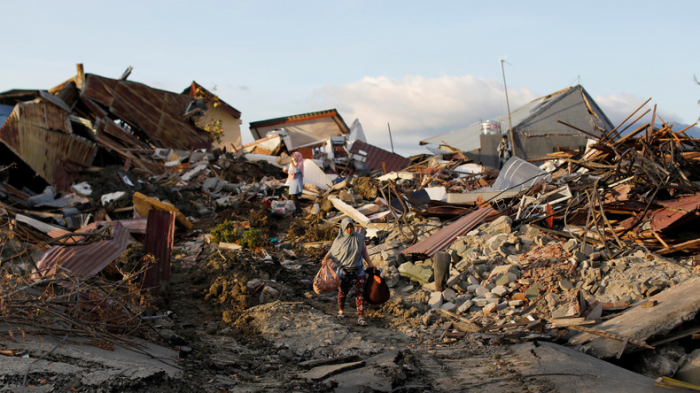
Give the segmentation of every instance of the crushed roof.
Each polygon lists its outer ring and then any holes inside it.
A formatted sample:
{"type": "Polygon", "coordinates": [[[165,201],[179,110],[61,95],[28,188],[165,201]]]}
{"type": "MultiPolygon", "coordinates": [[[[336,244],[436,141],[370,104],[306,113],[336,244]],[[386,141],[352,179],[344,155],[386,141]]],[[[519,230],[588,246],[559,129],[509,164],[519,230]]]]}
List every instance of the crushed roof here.
{"type": "MultiPolygon", "coordinates": [[[[511,112],[511,121],[513,125],[513,131],[521,133],[527,136],[559,136],[566,135],[577,136],[583,134],[578,131],[557,122],[558,119],[596,135],[601,135],[601,131],[609,131],[613,129],[613,125],[593,99],[580,84],[534,100],[511,112]]],[[[437,146],[443,144],[465,151],[471,151],[480,148],[481,122],[476,122],[463,129],[450,132],[420,141],[421,145],[431,144],[437,146]]],[[[508,131],[508,112],[490,120],[500,122],[504,132],[508,131]]]]}
{"type": "Polygon", "coordinates": [[[336,117],[341,121],[336,122],[341,130],[342,134],[348,134],[350,130],[336,109],[332,109],[321,111],[308,113],[263,120],[249,123],[251,129],[276,125],[280,125],[328,117],[336,117]]]}

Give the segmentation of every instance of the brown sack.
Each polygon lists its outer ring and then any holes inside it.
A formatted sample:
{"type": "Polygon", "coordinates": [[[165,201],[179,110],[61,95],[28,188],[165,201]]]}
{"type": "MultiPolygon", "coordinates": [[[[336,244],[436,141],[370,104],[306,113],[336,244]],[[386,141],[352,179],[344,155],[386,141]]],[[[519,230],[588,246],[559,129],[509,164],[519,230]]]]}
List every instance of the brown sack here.
{"type": "Polygon", "coordinates": [[[366,271],[366,281],[364,294],[365,300],[371,304],[380,304],[384,303],[390,299],[390,291],[384,280],[375,269],[369,268],[366,271]]]}

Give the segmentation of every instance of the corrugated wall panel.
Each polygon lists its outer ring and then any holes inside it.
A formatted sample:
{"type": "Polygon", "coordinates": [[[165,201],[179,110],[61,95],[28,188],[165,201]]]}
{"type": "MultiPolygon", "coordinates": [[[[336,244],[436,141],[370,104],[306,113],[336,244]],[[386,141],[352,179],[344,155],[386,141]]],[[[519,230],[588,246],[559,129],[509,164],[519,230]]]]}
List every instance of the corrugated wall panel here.
{"type": "Polygon", "coordinates": [[[151,209],[148,214],[145,245],[146,253],[153,255],[155,259],[155,263],[148,269],[144,282],[144,288],[153,288],[159,291],[166,284],[170,282],[172,250],[174,241],[175,221],[176,217],[174,213],[170,212],[151,209]]]}
{"type": "Polygon", "coordinates": [[[432,235],[425,239],[402,251],[401,254],[424,254],[430,256],[449,247],[458,237],[463,235],[483,221],[486,217],[495,210],[490,207],[485,207],[467,214],[451,224],[441,229],[432,235]]]}
{"type": "MultiPolygon", "coordinates": [[[[113,230],[113,238],[110,240],[99,241],[88,245],[78,246],[54,246],[45,253],[37,264],[37,266],[42,275],[51,275],[65,271],[75,274],[86,275],[95,275],[101,271],[123,253],[126,251],[129,231],[120,224],[117,224],[113,230]]],[[[34,276],[38,279],[38,274],[34,276]]]]}

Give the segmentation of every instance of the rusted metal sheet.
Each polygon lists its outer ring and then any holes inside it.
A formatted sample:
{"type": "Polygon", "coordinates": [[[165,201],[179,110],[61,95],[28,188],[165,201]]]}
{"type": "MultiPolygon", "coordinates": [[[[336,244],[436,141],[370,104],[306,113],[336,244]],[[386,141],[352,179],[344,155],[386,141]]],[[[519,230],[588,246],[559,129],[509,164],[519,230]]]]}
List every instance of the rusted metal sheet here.
{"type": "Polygon", "coordinates": [[[65,161],[72,161],[85,166],[90,166],[97,152],[97,145],[86,139],[73,134],[67,114],[64,110],[48,102],[29,102],[18,104],[0,129],[0,140],[49,184],[55,184],[55,167],[65,161]]]}
{"type": "Polygon", "coordinates": [[[384,163],[388,172],[395,171],[399,171],[411,165],[411,160],[394,153],[382,149],[358,140],[353,142],[350,153],[364,157],[362,161],[372,170],[383,170],[383,166],[382,163],[384,163]]]}
{"type": "Polygon", "coordinates": [[[642,219],[635,217],[628,218],[620,223],[621,228],[629,229],[633,225],[637,225],[633,230],[634,233],[640,233],[645,230],[650,229],[655,232],[667,230],[696,218],[696,214],[700,206],[700,193],[690,196],[677,199],[657,202],[657,204],[664,207],[648,211],[642,219]]]}
{"type": "Polygon", "coordinates": [[[424,254],[428,256],[433,256],[434,254],[447,248],[455,241],[457,237],[465,234],[481,222],[495,210],[489,206],[480,209],[467,214],[451,224],[441,229],[432,235],[425,239],[406,249],[400,252],[403,254],[424,254]]]}
{"type": "Polygon", "coordinates": [[[34,274],[35,279],[41,276],[50,276],[66,272],[68,275],[95,275],[101,271],[118,257],[125,252],[128,242],[129,231],[123,226],[118,223],[113,230],[113,238],[109,240],[105,240],[86,245],[76,246],[54,246],[45,253],[37,264],[40,274],[34,274]]]}
{"type": "Polygon", "coordinates": [[[81,91],[81,97],[90,99],[109,108],[109,111],[137,129],[144,132],[157,147],[189,150],[191,146],[209,142],[209,134],[193,125],[183,118],[191,97],[162,90],[155,89],[140,83],[128,81],[115,80],[91,74],[87,74],[86,87],[81,91]]]}
{"type": "Polygon", "coordinates": [[[686,221],[683,219],[691,217],[695,218],[694,212],[696,212],[700,206],[700,194],[677,199],[658,202],[659,205],[664,206],[664,209],[654,210],[652,214],[651,228],[655,231],[662,231],[674,225],[686,221]]]}
{"type": "Polygon", "coordinates": [[[148,212],[145,247],[147,253],[153,255],[155,259],[155,263],[149,267],[143,284],[144,288],[154,288],[157,290],[170,281],[172,250],[174,240],[175,222],[176,216],[173,212],[160,211],[153,209],[148,212]]]}

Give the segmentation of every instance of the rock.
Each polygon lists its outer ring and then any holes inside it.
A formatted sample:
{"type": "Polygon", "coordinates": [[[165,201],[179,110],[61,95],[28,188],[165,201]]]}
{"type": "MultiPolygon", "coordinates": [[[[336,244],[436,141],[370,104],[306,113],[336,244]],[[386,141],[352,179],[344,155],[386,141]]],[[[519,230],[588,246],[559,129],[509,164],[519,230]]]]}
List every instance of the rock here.
{"type": "Polygon", "coordinates": [[[444,303],[440,308],[444,310],[452,312],[452,311],[456,309],[457,305],[451,302],[446,302],[448,303],[444,303]]]}
{"type": "Polygon", "coordinates": [[[409,285],[400,289],[401,292],[404,293],[410,293],[414,291],[415,287],[413,285],[409,285]]]}
{"type": "Polygon", "coordinates": [[[498,299],[499,297],[499,296],[493,293],[489,292],[483,295],[487,300],[494,299],[498,299]]]}
{"type": "Polygon", "coordinates": [[[550,308],[550,309],[554,309],[556,306],[559,300],[559,296],[553,293],[547,293],[549,294],[545,295],[545,300],[550,308]]]}
{"type": "Polygon", "coordinates": [[[501,266],[496,266],[491,272],[489,275],[489,279],[493,279],[491,278],[496,277],[509,273],[513,273],[516,277],[520,277],[520,270],[516,267],[512,265],[499,265],[501,266]]]}
{"type": "Polygon", "coordinates": [[[474,300],[473,298],[473,303],[477,305],[479,307],[484,307],[491,302],[484,298],[475,298],[474,300]]]}
{"type": "Polygon", "coordinates": [[[523,300],[512,300],[508,302],[509,306],[514,307],[520,307],[524,305],[525,303],[525,301],[523,300]]]}
{"type": "Polygon", "coordinates": [[[503,233],[508,234],[512,232],[512,220],[507,216],[502,216],[489,224],[487,231],[491,233],[503,233]]]}
{"type": "Polygon", "coordinates": [[[436,309],[441,307],[443,303],[443,297],[442,292],[432,292],[429,299],[428,303],[429,305],[432,309],[436,309]]]}
{"type": "Polygon", "coordinates": [[[602,254],[599,252],[593,252],[589,254],[589,259],[593,261],[598,261],[602,259],[602,254]]]}
{"type": "Polygon", "coordinates": [[[447,289],[446,289],[442,292],[443,296],[443,299],[447,302],[454,302],[457,296],[456,292],[453,289],[449,288],[447,289]]]}
{"type": "Polygon", "coordinates": [[[508,255],[507,259],[506,257],[507,262],[516,265],[520,265],[521,261],[521,256],[519,255],[508,255]]]}
{"type": "Polygon", "coordinates": [[[540,294],[539,290],[537,288],[533,287],[530,287],[525,293],[525,294],[529,301],[530,300],[534,300],[538,298],[539,298],[540,294]]]}
{"type": "Polygon", "coordinates": [[[381,252],[381,255],[384,261],[395,261],[399,252],[399,251],[395,249],[393,250],[386,250],[381,252]]]}
{"type": "Polygon", "coordinates": [[[568,291],[574,288],[574,284],[571,281],[567,280],[562,280],[559,282],[559,286],[562,290],[567,291],[568,291]]]}
{"type": "Polygon", "coordinates": [[[470,275],[467,279],[470,285],[480,285],[480,281],[475,277],[476,276],[470,275]]]}
{"type": "Polygon", "coordinates": [[[506,295],[509,291],[509,289],[504,286],[500,286],[500,285],[492,289],[491,292],[492,293],[500,297],[502,297],[506,295]]]}
{"type": "Polygon", "coordinates": [[[459,314],[463,314],[467,312],[474,304],[475,303],[471,300],[468,300],[463,303],[457,308],[457,313],[459,314]]]}
{"type": "Polygon", "coordinates": [[[654,379],[665,376],[672,378],[679,368],[679,362],[685,360],[686,356],[684,349],[676,343],[652,351],[645,351],[636,356],[636,362],[633,366],[633,370],[639,373],[654,379]]]}
{"type": "Polygon", "coordinates": [[[497,308],[497,304],[495,303],[488,303],[490,304],[485,305],[482,310],[484,314],[489,314],[495,312],[497,308]]]}
{"type": "Polygon", "coordinates": [[[472,284],[474,285],[470,285],[467,287],[467,291],[470,293],[476,293],[476,290],[482,286],[478,284],[472,284]]]}
{"type": "Polygon", "coordinates": [[[527,294],[525,293],[519,292],[514,294],[513,294],[511,298],[514,300],[520,300],[527,301],[528,299],[527,294]]]}
{"type": "Polygon", "coordinates": [[[565,251],[571,253],[578,245],[578,241],[575,239],[571,239],[566,242],[562,246],[565,251]]]}
{"type": "Polygon", "coordinates": [[[578,263],[588,260],[589,258],[586,254],[581,252],[577,250],[575,250],[572,254],[578,263]]]}
{"type": "Polygon", "coordinates": [[[475,292],[476,296],[483,296],[487,293],[490,293],[490,291],[486,288],[482,286],[479,286],[479,287],[475,289],[475,292]]]}
{"type": "Polygon", "coordinates": [[[433,276],[433,272],[431,268],[427,266],[421,265],[415,265],[411,262],[407,262],[401,265],[400,265],[398,270],[401,275],[410,279],[418,282],[422,284],[425,284],[431,281],[433,276]]]}
{"type": "Polygon", "coordinates": [[[495,284],[499,286],[503,286],[508,285],[511,281],[511,276],[510,278],[509,274],[502,274],[495,279],[495,284]]]}
{"type": "Polygon", "coordinates": [[[500,247],[501,247],[507,238],[505,235],[498,235],[492,237],[488,239],[486,245],[489,250],[493,252],[497,252],[500,247]]]}

